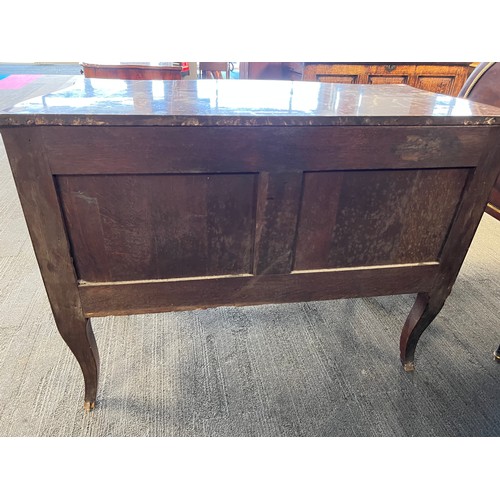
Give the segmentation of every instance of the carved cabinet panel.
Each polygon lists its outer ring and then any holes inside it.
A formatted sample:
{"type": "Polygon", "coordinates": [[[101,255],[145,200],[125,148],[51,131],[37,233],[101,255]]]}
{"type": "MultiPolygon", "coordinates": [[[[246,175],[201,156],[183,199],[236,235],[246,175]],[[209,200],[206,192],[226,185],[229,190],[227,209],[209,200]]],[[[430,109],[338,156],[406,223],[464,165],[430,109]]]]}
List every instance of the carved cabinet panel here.
{"type": "Polygon", "coordinates": [[[407,84],[428,91],[450,95],[457,96],[472,69],[469,63],[426,63],[420,64],[410,63],[305,63],[303,80],[336,83],[369,84],[407,84]]]}

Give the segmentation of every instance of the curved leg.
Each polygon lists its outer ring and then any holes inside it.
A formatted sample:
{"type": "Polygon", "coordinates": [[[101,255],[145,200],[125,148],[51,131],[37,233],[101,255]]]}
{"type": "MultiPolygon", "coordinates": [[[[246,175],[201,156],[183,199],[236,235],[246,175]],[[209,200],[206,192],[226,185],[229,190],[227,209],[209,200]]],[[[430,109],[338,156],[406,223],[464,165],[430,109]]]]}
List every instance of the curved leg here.
{"type": "Polygon", "coordinates": [[[414,355],[417,343],[422,334],[438,314],[444,304],[446,297],[438,294],[418,293],[415,303],[407,319],[403,328],[400,340],[400,357],[405,371],[412,371],[415,369],[414,360],[414,355]]]}
{"type": "Polygon", "coordinates": [[[77,359],[83,373],[85,384],[85,409],[92,409],[95,404],[99,366],[99,359],[95,340],[89,320],[85,317],[79,294],[77,278],[62,209],[53,174],[45,153],[45,141],[38,126],[20,130],[11,129],[7,134],[2,134],[9,156],[13,174],[40,271],[59,332],[77,359]]]}
{"type": "Polygon", "coordinates": [[[84,406],[85,410],[90,410],[94,408],[96,399],[99,373],[99,356],[97,347],[90,320],[82,317],[76,318],[66,318],[66,321],[57,321],[59,332],[68,346],[75,356],[81,368],[84,379],[85,389],[84,406]]]}

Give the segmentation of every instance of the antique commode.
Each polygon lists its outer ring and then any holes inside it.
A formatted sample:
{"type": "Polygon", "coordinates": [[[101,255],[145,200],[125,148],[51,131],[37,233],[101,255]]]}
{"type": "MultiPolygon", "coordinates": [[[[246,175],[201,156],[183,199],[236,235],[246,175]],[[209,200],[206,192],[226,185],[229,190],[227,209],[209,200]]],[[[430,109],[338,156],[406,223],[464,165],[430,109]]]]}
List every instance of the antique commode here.
{"type": "Polygon", "coordinates": [[[418,295],[401,334],[400,352],[404,369],[413,370],[414,351],[419,337],[441,309],[452,288],[480,220],[500,165],[500,109],[399,85],[349,85],[306,82],[232,80],[164,81],[93,80],[76,77],[66,89],[19,104],[0,113],[0,128],[39,265],[59,332],[78,360],[85,379],[85,408],[95,406],[100,361],[91,326],[91,317],[213,307],[414,293],[418,295]]]}

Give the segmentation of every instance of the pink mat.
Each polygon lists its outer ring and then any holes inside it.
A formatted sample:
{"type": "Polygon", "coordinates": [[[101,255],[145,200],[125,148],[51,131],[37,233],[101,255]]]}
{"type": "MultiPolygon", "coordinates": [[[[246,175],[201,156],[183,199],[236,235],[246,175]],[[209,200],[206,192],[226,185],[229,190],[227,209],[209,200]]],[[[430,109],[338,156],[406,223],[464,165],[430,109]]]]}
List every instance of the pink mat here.
{"type": "Polygon", "coordinates": [[[38,79],[42,75],[33,75],[30,74],[26,75],[10,75],[0,80],[0,89],[9,90],[19,89],[31,82],[38,79]]]}

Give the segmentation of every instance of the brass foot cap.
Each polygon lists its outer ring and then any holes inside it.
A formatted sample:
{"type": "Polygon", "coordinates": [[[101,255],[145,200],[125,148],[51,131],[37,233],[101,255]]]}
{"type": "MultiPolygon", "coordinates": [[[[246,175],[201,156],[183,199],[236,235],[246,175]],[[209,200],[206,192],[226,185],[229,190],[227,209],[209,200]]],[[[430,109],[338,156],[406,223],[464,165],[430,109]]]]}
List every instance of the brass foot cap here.
{"type": "Polygon", "coordinates": [[[95,407],[95,402],[91,402],[87,401],[84,404],[84,410],[86,411],[90,411],[94,409],[95,407]]]}
{"type": "Polygon", "coordinates": [[[404,371],[409,372],[411,372],[415,370],[415,365],[413,361],[409,361],[407,362],[403,362],[403,365],[404,371]]]}

